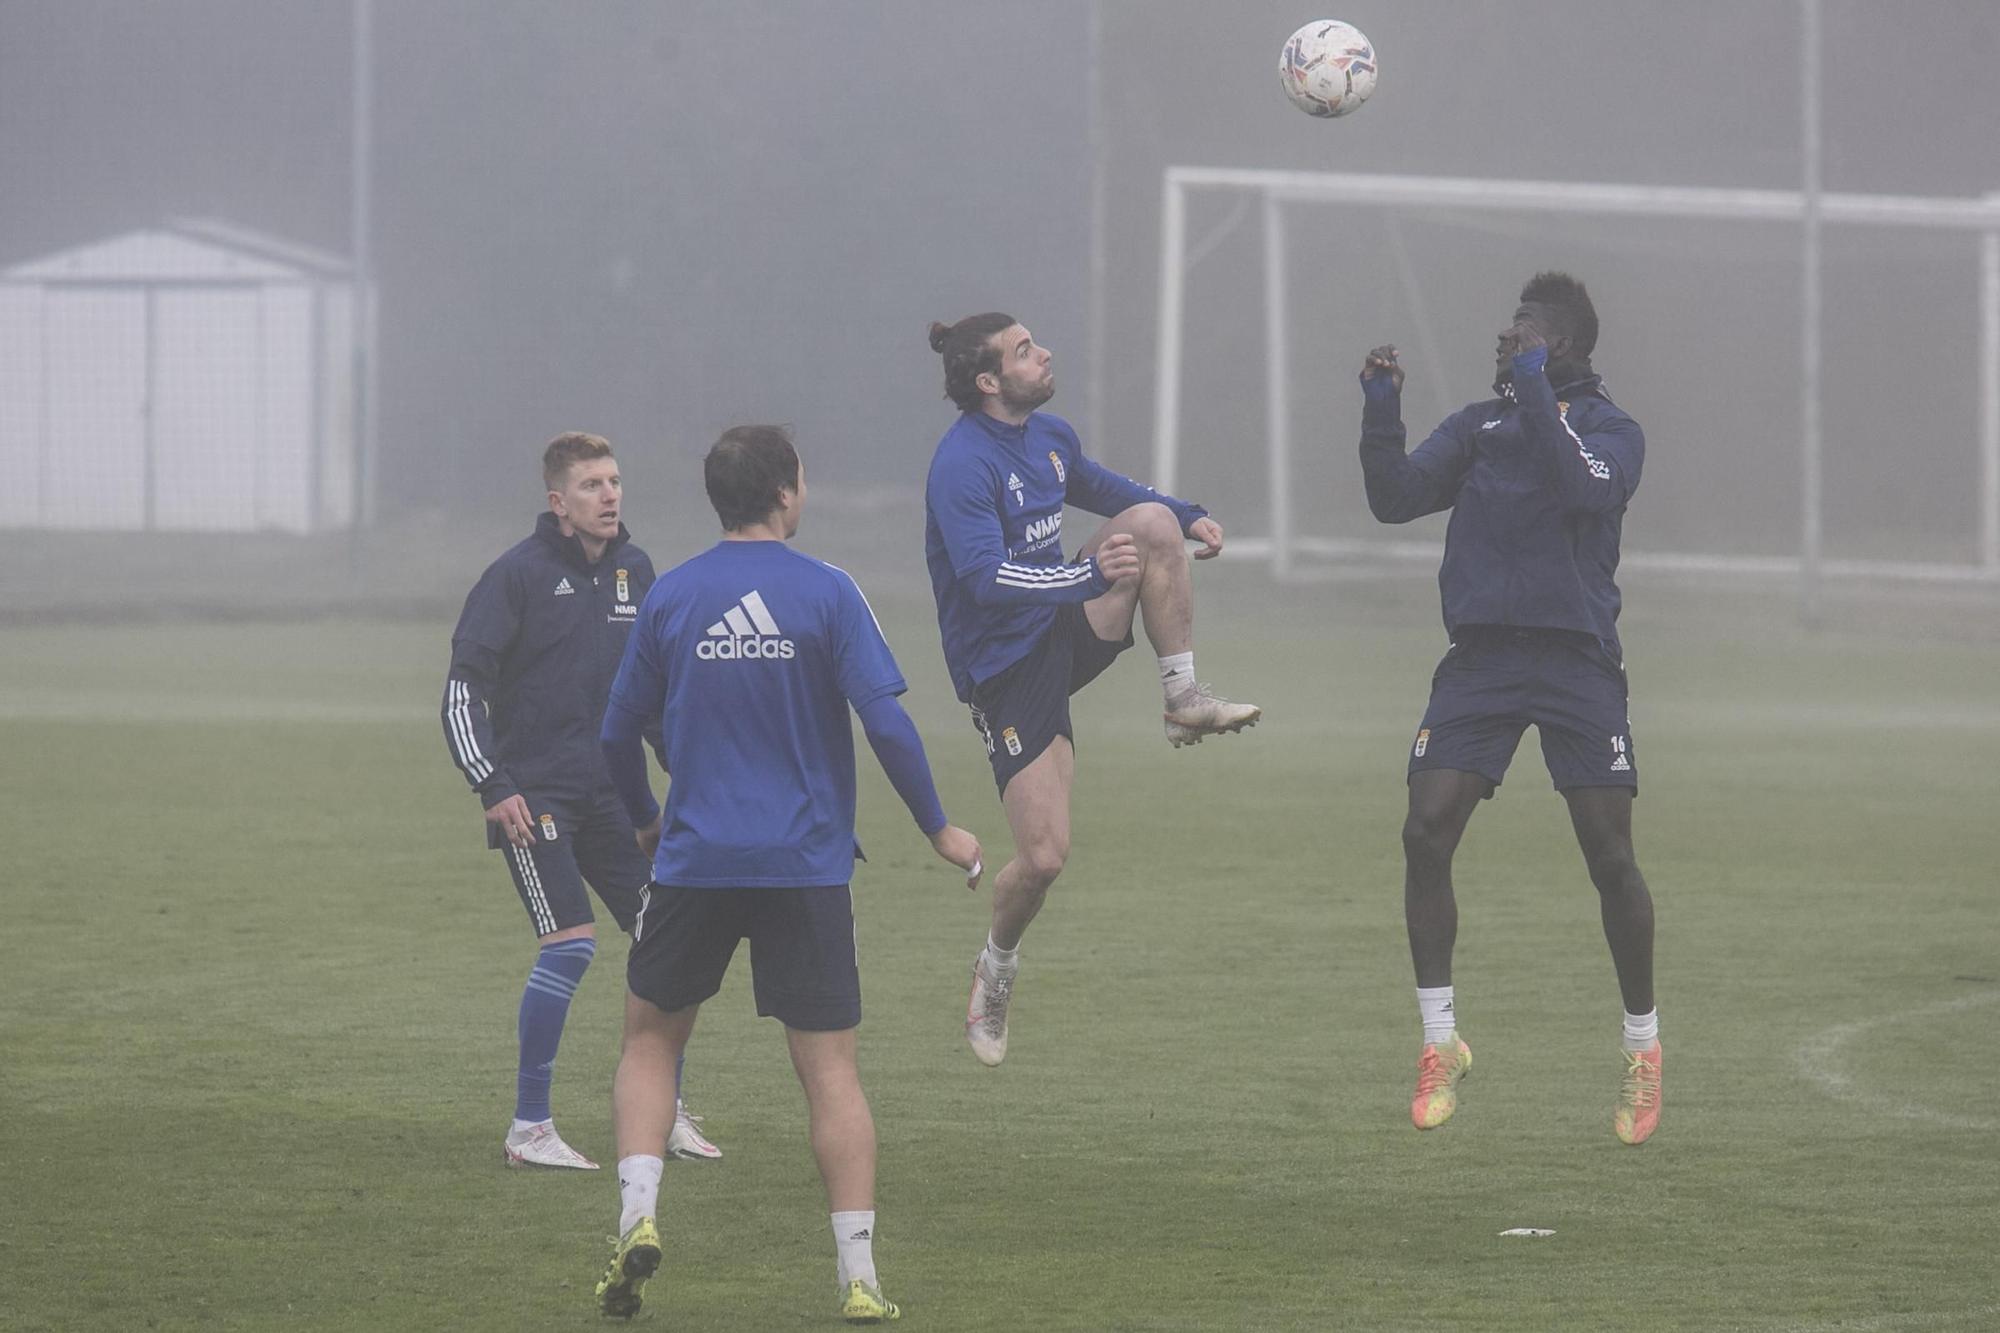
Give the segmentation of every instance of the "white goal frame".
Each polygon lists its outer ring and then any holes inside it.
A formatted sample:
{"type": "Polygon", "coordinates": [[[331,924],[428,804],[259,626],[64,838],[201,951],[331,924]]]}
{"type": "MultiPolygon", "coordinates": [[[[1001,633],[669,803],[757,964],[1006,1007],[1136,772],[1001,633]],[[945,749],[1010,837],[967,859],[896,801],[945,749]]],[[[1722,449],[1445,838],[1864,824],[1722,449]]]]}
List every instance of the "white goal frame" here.
{"type": "Polygon", "coordinates": [[[1691,552],[1631,553],[1625,567],[1798,576],[1807,613],[1813,610],[1821,577],[1914,579],[1936,582],[2000,584],[2000,192],[1980,198],[1927,197],[1783,190],[1677,187],[1171,166],[1163,181],[1152,482],[1172,493],[1178,474],[1188,194],[1194,191],[1249,192],[1261,200],[1264,248],[1265,378],[1270,527],[1268,536],[1230,539],[1228,554],[1267,559],[1276,578],[1292,578],[1298,557],[1437,556],[1435,543],[1327,537],[1299,532],[1293,516],[1288,390],[1291,373],[1286,282],[1286,207],[1295,204],[1410,207],[1438,210],[1633,216],[1789,223],[1802,228],[1804,277],[1800,543],[1798,556],[1732,556],[1691,552]],[[1975,564],[1826,559],[1822,542],[1819,347],[1820,277],[1818,231],[1822,223],[1979,232],[1979,532],[1975,564]]]}

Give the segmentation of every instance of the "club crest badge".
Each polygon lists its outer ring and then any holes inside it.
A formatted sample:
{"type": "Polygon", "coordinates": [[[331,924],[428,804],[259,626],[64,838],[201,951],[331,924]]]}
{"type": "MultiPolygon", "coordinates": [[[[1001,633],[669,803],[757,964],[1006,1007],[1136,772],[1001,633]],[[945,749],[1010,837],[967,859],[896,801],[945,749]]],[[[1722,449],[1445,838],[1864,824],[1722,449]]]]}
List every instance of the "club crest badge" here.
{"type": "Polygon", "coordinates": [[[1066,469],[1058,452],[1051,450],[1048,455],[1059,484],[1066,484],[1066,469]]]}
{"type": "Polygon", "coordinates": [[[539,817],[539,824],[544,840],[553,841],[558,837],[557,827],[552,815],[545,813],[539,817]]]}
{"type": "Polygon", "coordinates": [[[617,600],[622,603],[629,602],[629,573],[627,569],[619,568],[616,572],[616,585],[615,589],[617,600]]]}

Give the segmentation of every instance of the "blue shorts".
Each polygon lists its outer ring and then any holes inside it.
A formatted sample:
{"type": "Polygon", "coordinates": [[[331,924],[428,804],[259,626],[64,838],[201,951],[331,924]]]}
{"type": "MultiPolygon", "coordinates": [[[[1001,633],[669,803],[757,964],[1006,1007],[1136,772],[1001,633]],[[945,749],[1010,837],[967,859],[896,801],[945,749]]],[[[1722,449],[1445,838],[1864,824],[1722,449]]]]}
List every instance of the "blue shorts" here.
{"type": "Polygon", "coordinates": [[[586,881],[611,913],[621,930],[630,931],[638,909],[640,891],[650,882],[651,865],[638,846],[631,821],[615,792],[607,786],[601,794],[580,799],[547,797],[523,791],[536,831],[532,851],[512,846],[492,823],[487,825],[489,846],[505,852],[509,870],[537,937],[594,921],[586,881]]]}
{"type": "Polygon", "coordinates": [[[851,897],[848,886],[775,888],[694,888],[652,885],[643,892],[626,973],[630,992],[669,1013],[706,1001],[717,993],[740,940],[749,938],[754,997],[759,1016],[775,1017],[787,1027],[807,1031],[837,1031],[856,1027],[861,1019],[860,990],[851,897]]]}
{"type": "Polygon", "coordinates": [[[1626,676],[1618,656],[1594,637],[1569,631],[1476,626],[1462,628],[1434,675],[1429,704],[1411,750],[1409,773],[1439,768],[1468,772],[1487,779],[1489,798],[1501,782],[1527,725],[1537,726],[1548,771],[1558,792],[1585,787],[1622,787],[1637,791],[1636,757],[1630,733],[1626,676]]]}
{"type": "Polygon", "coordinates": [[[1091,626],[1080,602],[1061,605],[1053,624],[1026,656],[974,687],[970,703],[973,722],[984,741],[997,785],[1002,796],[1010,779],[1040,756],[1059,734],[1074,743],[1068,698],[1096,678],[1135,640],[1129,630],[1121,641],[1102,640],[1091,626]]]}

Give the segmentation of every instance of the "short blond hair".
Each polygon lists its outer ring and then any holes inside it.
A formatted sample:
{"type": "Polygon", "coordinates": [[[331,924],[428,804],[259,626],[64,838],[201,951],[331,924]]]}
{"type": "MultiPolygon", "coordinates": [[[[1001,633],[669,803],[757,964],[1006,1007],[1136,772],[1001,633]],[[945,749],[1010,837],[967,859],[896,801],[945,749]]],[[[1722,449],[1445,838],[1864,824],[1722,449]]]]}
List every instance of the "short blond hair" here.
{"type": "Polygon", "coordinates": [[[543,470],[546,487],[551,491],[560,491],[565,483],[571,467],[578,463],[613,456],[611,445],[602,436],[581,432],[566,432],[554,438],[545,449],[543,456],[543,470]]]}

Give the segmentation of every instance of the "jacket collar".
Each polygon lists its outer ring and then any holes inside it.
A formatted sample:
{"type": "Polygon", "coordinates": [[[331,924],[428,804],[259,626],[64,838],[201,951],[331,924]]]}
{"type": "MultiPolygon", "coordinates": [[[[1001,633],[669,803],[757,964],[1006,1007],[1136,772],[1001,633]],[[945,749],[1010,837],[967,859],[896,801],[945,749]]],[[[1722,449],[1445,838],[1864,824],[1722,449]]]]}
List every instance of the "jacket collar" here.
{"type": "Polygon", "coordinates": [[[997,441],[1010,444],[1018,444],[1025,439],[1029,423],[1033,422],[1035,414],[1031,413],[1026,422],[1018,426],[1007,423],[983,411],[975,411],[962,414],[970,419],[991,438],[997,441]]]}
{"type": "MultiPolygon", "coordinates": [[[[537,518],[534,536],[553,551],[560,559],[578,569],[587,572],[596,567],[586,556],[581,540],[574,535],[566,536],[562,534],[559,520],[552,512],[544,511],[537,518]]],[[[616,533],[607,544],[600,563],[629,541],[629,533],[622,521],[616,533]]]]}
{"type": "Polygon", "coordinates": [[[1570,399],[1591,395],[1604,396],[1601,388],[1602,377],[1593,372],[1560,384],[1553,385],[1554,391],[1559,398],[1570,399]]]}
{"type": "MultiPolygon", "coordinates": [[[[1558,384],[1552,384],[1552,390],[1559,399],[1568,400],[1586,396],[1598,396],[1610,402],[1609,395],[1602,389],[1602,376],[1593,373],[1558,384]]],[[[1512,381],[1499,386],[1498,396],[1501,400],[1511,404],[1517,401],[1512,381]]]]}

